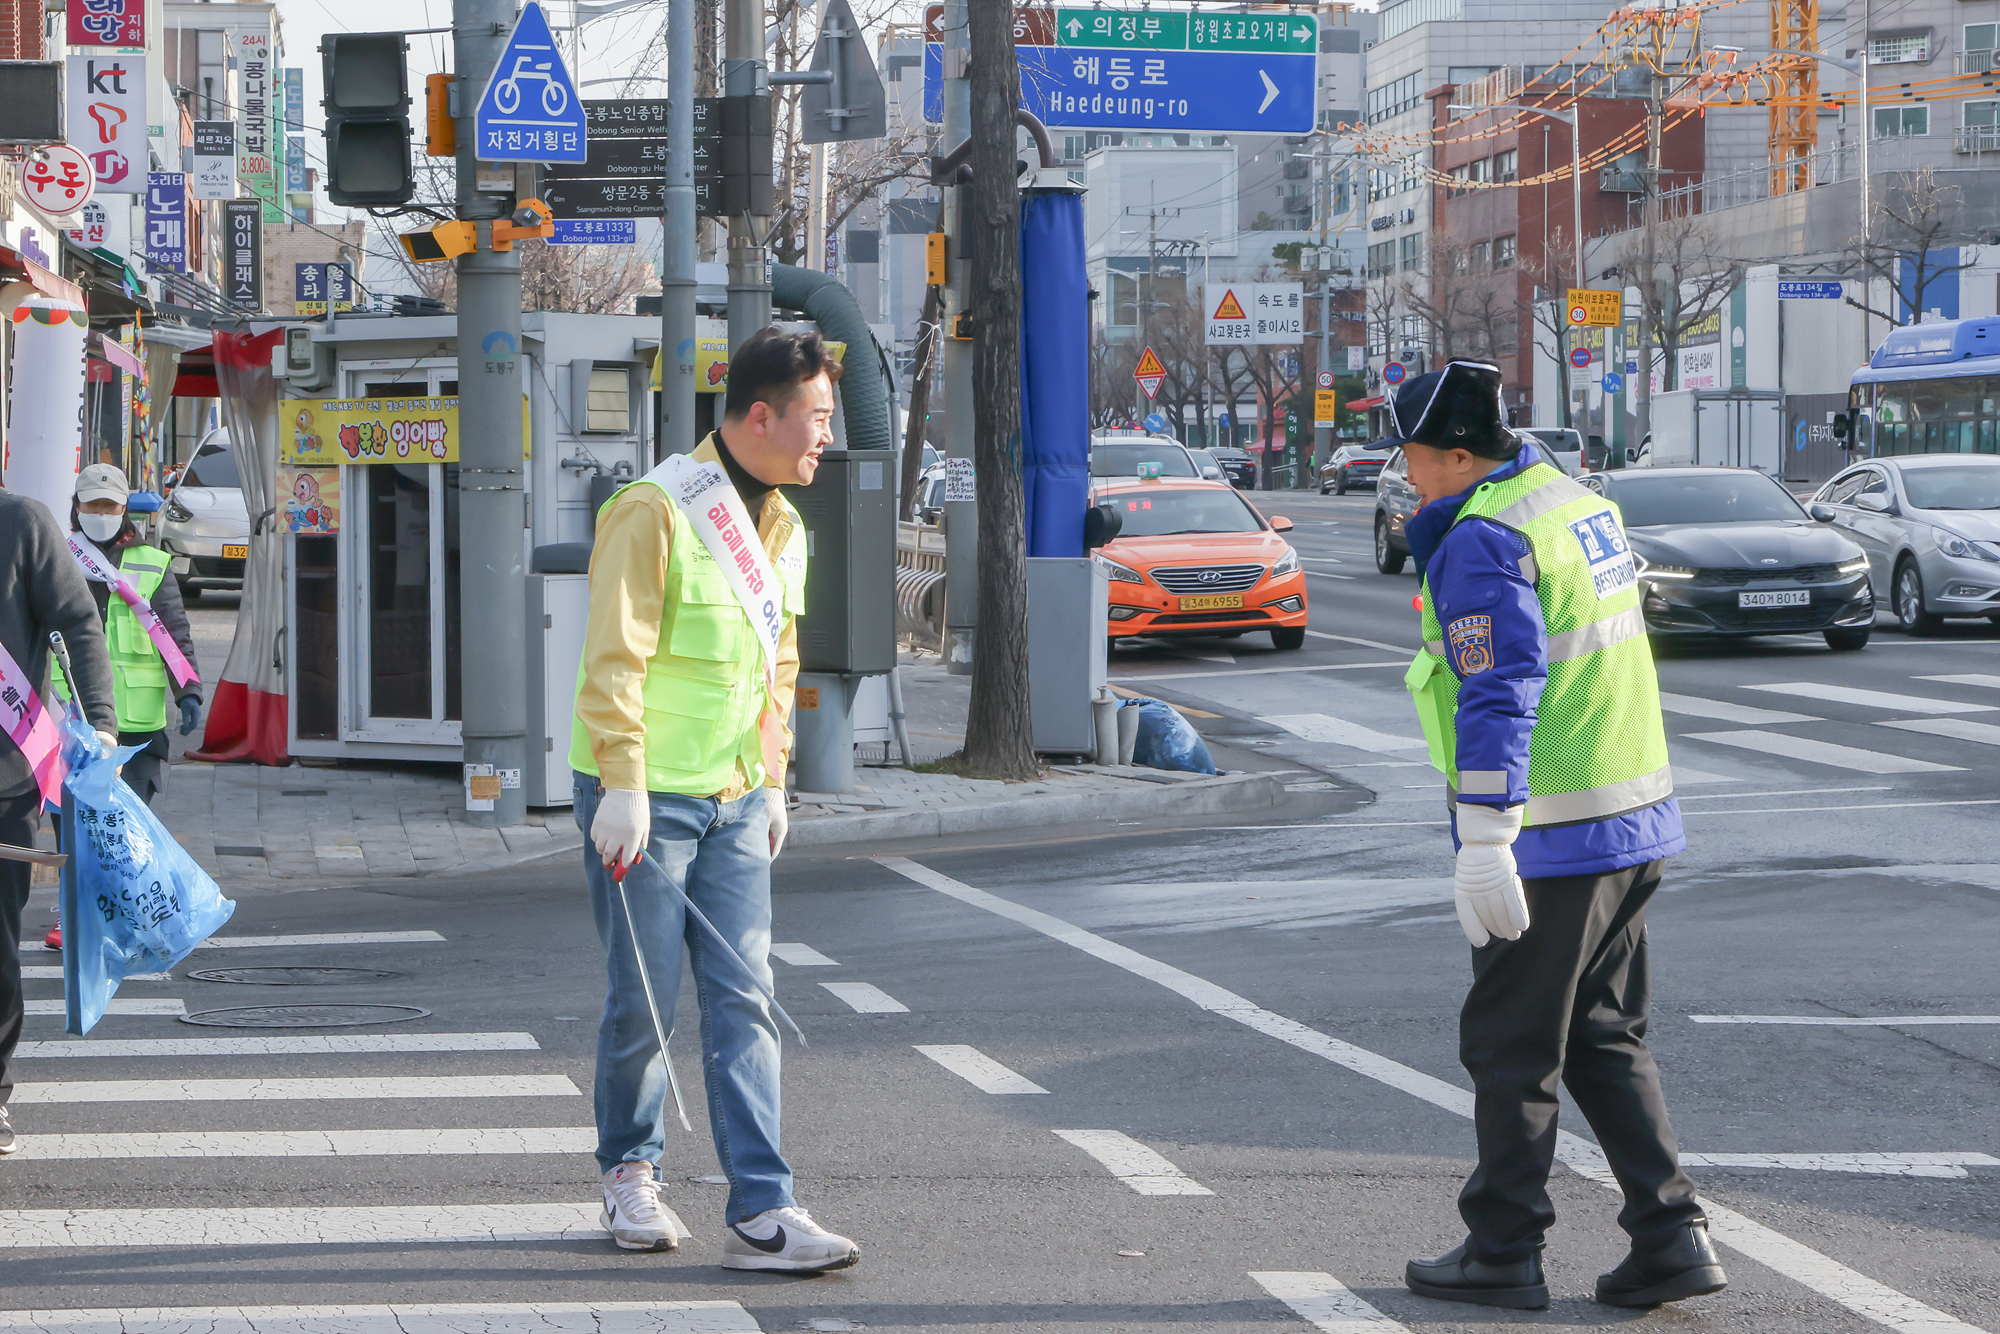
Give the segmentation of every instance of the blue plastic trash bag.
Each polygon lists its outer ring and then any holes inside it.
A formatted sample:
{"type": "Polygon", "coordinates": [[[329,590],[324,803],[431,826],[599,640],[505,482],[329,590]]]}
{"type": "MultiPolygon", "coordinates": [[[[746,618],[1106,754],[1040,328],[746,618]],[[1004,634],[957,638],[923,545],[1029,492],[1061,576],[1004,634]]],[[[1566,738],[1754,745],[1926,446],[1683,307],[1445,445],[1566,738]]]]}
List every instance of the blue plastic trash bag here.
{"type": "Polygon", "coordinates": [[[61,907],[67,1032],[82,1037],[100,1020],[120,982],[130,973],[163,971],[173,967],[229,920],[236,905],[221,896],[217,883],[188,856],[116,770],[142,747],[121,748],[105,757],[88,725],[74,718],[65,724],[72,743],[64,747],[71,766],[65,784],[70,819],[63,846],[71,858],[64,868],[61,907]]]}
{"type": "Polygon", "coordinates": [[[1133,759],[1136,765],[1164,769],[1186,771],[1212,775],[1217,772],[1207,747],[1197,732],[1178,712],[1162,701],[1151,699],[1137,699],[1126,702],[1123,707],[1139,709],[1139,721],[1133,759]]]}

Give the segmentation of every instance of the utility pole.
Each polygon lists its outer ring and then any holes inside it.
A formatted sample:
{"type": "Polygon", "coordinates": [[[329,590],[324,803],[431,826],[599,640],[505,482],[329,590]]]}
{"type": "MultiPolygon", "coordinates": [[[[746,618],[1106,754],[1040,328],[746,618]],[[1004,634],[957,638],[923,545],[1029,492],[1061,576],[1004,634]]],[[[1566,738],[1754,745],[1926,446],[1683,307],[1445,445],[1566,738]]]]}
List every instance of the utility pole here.
{"type": "MultiPolygon", "coordinates": [[[[765,244],[772,219],[753,215],[747,210],[730,217],[728,235],[728,332],[732,351],[771,322],[771,293],[765,244]]],[[[769,99],[769,84],[764,52],[763,10],[759,0],[725,0],[725,56],[722,68],[725,98],[769,99]]],[[[682,99],[681,89],[670,90],[678,101],[682,99]]]]}
{"type": "MultiPolygon", "coordinates": [[[[1320,351],[1316,369],[1323,373],[1334,373],[1331,338],[1333,281],[1330,271],[1321,278],[1321,314],[1320,351]]],[[[1317,420],[1317,398],[1315,397],[1314,448],[1311,462],[1318,463],[1330,458],[1333,450],[1336,428],[1332,425],[1320,426],[1317,420]]],[[[1318,391],[1315,379],[1315,395],[1318,391]]],[[[1306,476],[1312,476],[1310,469],[1306,476]]]]}
{"type": "MultiPolygon", "coordinates": [[[[491,810],[468,810],[467,822],[490,829],[517,826],[525,819],[525,790],[520,782],[526,754],[526,620],[523,554],[526,519],[521,400],[521,278],[519,252],[492,249],[492,225],[512,207],[508,196],[477,191],[475,108],[516,20],[514,0],[453,0],[454,67],[460,92],[456,159],[457,215],[477,223],[478,247],[457,259],[457,343],[460,413],[461,641],[471,650],[462,655],[463,757],[467,774],[499,775],[500,785],[491,810]]],[[[533,169],[522,167],[516,178],[533,181],[533,169]]]]}
{"type": "Polygon", "coordinates": [[[695,0],[668,0],[668,141],[663,224],[661,334],[658,356],[662,399],[657,455],[691,452],[695,445],[697,316],[696,312],[697,204],[692,180],[695,0]]]}
{"type": "MultiPolygon", "coordinates": [[[[1145,210],[1127,205],[1126,216],[1145,217],[1148,221],[1148,264],[1144,286],[1138,301],[1142,348],[1150,346],[1150,315],[1156,301],[1157,286],[1156,279],[1158,249],[1157,224],[1161,217],[1173,218],[1179,216],[1180,208],[1161,208],[1149,205],[1145,210]]],[[[1135,419],[1142,422],[1150,412],[1144,389],[1135,382],[1135,419]]],[[[1150,193],[1156,194],[1156,184],[1148,188],[1150,193]]]]}
{"type": "MultiPolygon", "coordinates": [[[[966,675],[972,674],[978,615],[978,505],[969,488],[960,488],[960,498],[953,499],[953,473],[965,479],[975,479],[974,451],[973,348],[971,341],[956,337],[955,320],[965,312],[970,289],[969,270],[975,258],[962,244],[975,230],[966,225],[969,191],[951,182],[941,184],[950,267],[942,325],[947,492],[944,514],[946,545],[946,613],[942,652],[948,673],[966,675]]],[[[947,154],[971,137],[970,51],[967,0],[944,0],[942,23],[944,150],[947,154]]]]}
{"type": "Polygon", "coordinates": [[[1646,117],[1646,166],[1641,179],[1641,314],[1636,382],[1635,440],[1643,440],[1650,430],[1650,411],[1653,334],[1659,299],[1655,270],[1657,262],[1657,195],[1661,168],[1665,78],[1654,73],[1649,76],[1646,117]]]}

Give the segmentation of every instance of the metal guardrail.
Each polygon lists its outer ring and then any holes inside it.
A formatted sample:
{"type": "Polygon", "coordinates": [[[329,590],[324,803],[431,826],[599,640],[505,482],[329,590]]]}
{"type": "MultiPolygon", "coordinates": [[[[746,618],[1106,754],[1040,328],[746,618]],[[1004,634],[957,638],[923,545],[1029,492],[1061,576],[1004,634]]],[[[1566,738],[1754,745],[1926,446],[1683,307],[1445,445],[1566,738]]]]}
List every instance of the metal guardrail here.
{"type": "Polygon", "coordinates": [[[942,529],[924,524],[899,521],[897,539],[896,597],[896,631],[898,638],[920,647],[941,651],[945,598],[945,541],[942,529]]]}

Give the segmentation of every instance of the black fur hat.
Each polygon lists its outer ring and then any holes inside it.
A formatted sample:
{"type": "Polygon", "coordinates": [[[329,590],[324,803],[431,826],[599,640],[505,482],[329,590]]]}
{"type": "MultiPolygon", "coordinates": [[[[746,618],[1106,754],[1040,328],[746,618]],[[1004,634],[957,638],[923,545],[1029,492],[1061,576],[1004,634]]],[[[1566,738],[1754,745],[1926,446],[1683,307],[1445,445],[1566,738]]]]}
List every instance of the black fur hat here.
{"type": "Polygon", "coordinates": [[[1479,457],[1512,459],[1519,444],[1505,423],[1501,402],[1501,373],[1497,365],[1454,360],[1441,369],[1414,378],[1400,387],[1391,404],[1392,427],[1388,437],[1372,446],[1379,449],[1412,442],[1443,449],[1462,448],[1479,457]]]}

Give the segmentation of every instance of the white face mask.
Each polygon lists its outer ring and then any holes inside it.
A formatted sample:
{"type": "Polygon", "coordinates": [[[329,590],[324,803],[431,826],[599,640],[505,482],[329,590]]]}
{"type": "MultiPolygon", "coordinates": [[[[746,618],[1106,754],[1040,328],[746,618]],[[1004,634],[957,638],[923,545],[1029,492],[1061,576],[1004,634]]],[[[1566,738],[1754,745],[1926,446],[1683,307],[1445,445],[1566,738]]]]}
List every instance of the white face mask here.
{"type": "Polygon", "coordinates": [[[78,517],[79,528],[91,541],[100,543],[111,541],[117,536],[125,521],[125,514],[104,514],[82,513],[78,517]]]}

